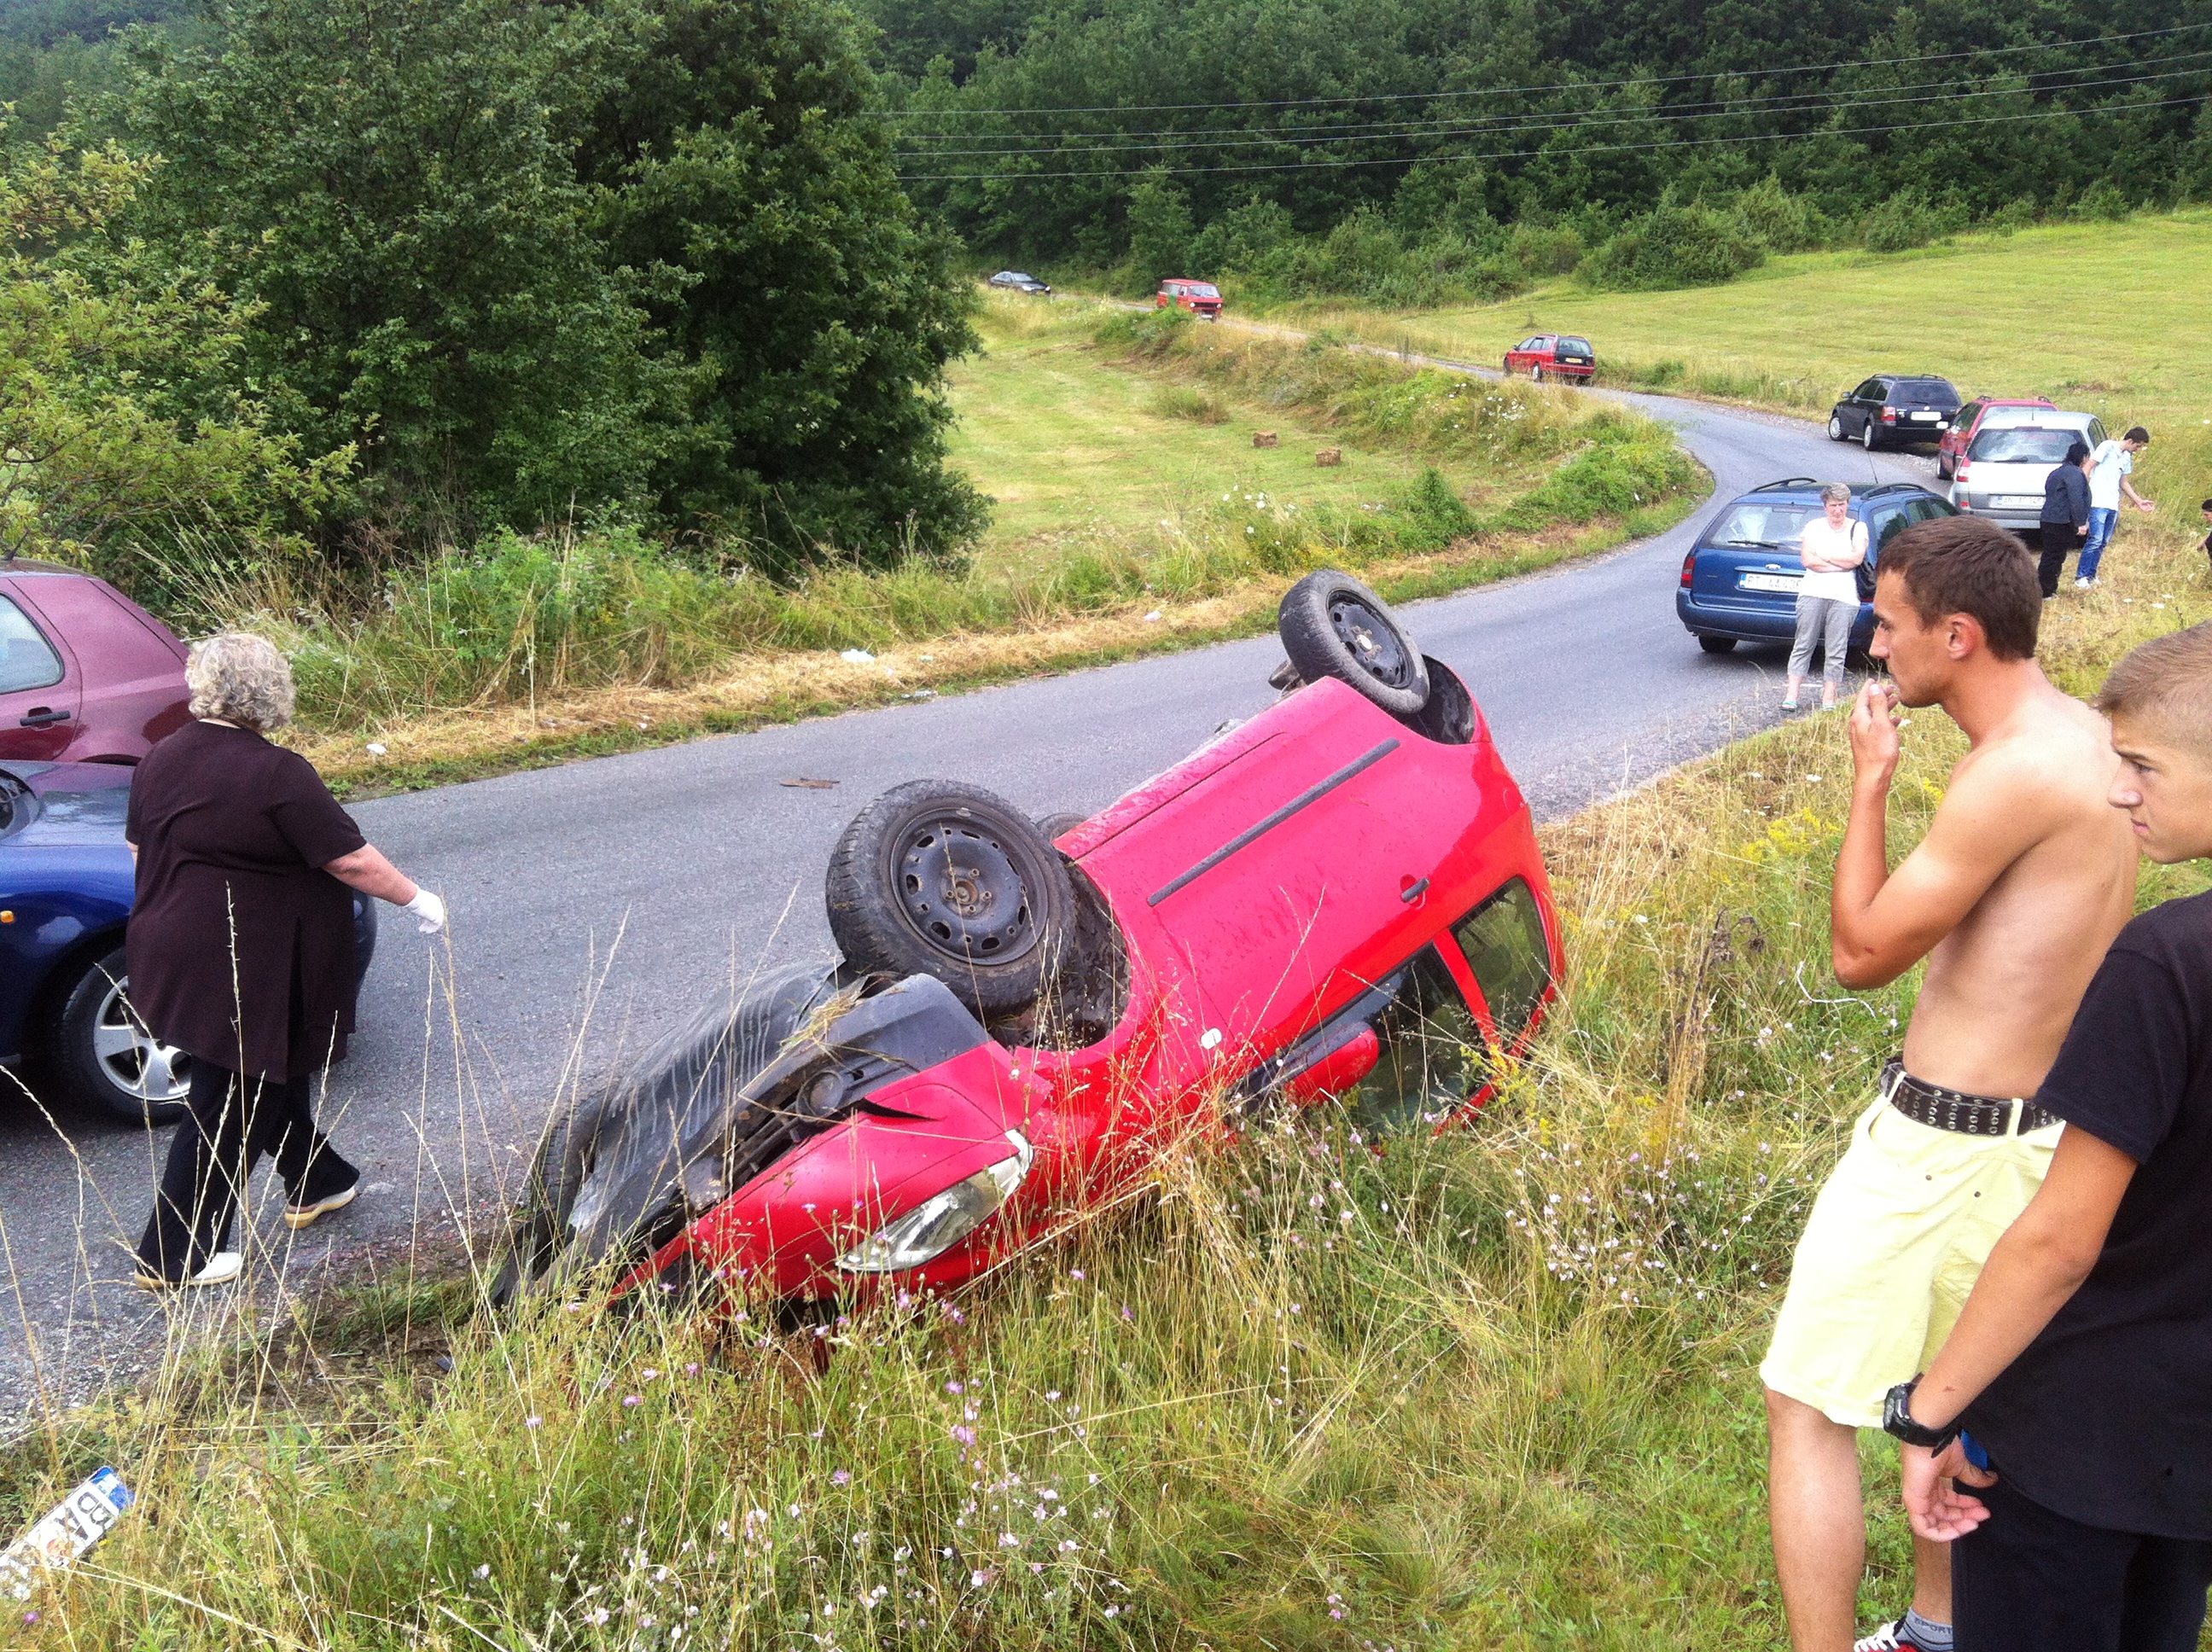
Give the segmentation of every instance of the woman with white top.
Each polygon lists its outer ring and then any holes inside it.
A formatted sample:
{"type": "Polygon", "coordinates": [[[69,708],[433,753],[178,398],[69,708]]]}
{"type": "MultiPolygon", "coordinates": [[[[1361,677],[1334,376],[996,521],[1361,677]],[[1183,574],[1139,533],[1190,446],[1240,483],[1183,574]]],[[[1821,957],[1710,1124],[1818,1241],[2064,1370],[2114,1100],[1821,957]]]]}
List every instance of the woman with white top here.
{"type": "Polygon", "coordinates": [[[1802,534],[1800,553],[1805,570],[1796,597],[1795,638],[1789,661],[1785,710],[1796,710],[1816,642],[1823,647],[1822,708],[1836,704],[1843,680],[1850,632],[1862,604],[1855,570],[1864,562],[1869,544],[1865,524],[1850,519],[1850,493],[1845,483],[1829,483],[1821,489],[1824,515],[1808,523],[1802,534]]]}

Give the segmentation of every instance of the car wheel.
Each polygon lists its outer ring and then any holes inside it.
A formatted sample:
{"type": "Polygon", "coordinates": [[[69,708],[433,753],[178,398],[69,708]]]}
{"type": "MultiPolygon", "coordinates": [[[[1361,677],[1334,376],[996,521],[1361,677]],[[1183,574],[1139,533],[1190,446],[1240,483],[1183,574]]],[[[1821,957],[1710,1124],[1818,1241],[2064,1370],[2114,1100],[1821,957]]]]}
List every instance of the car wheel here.
{"type": "Polygon", "coordinates": [[[1060,811],[1037,817],[1037,829],[1049,841],[1055,841],[1088,822],[1088,816],[1072,811],[1060,811]]]}
{"type": "Polygon", "coordinates": [[[1872,417],[1869,416],[1863,427],[1860,438],[1863,449],[1869,452],[1875,451],[1876,444],[1875,435],[1876,423],[1872,417]]]}
{"type": "Polygon", "coordinates": [[[1070,932],[1074,902],[1065,862],[1040,829],[1010,804],[981,789],[926,779],[896,787],[872,803],[851,823],[832,853],[826,883],[829,923],[848,963],[856,969],[933,975],[984,1017],[1021,1007],[1037,997],[1070,932]]]}
{"type": "Polygon", "coordinates": [[[1826,426],[1826,433],[1830,440],[1839,442],[1846,440],[1842,421],[1839,414],[1832,412],[1826,426]]]}
{"type": "Polygon", "coordinates": [[[71,1100],[135,1125],[161,1127],[176,1123],[185,1114],[191,1059],[185,1052],[154,1038],[127,1002],[125,951],[119,946],[91,960],[67,988],[46,1054],[46,1070],[71,1100]]]}
{"type": "Polygon", "coordinates": [[[1279,610],[1279,635],[1292,666],[1307,683],[1335,677],[1394,716],[1412,717],[1424,708],[1429,696],[1429,680],[1421,653],[1387,606],[1372,591],[1347,574],[1324,569],[1299,580],[1284,596],[1279,610]]]}
{"type": "Polygon", "coordinates": [[[1698,638],[1699,647],[1707,654],[1720,655],[1732,653],[1737,646],[1737,638],[1707,635],[1700,635],[1698,638]]]}

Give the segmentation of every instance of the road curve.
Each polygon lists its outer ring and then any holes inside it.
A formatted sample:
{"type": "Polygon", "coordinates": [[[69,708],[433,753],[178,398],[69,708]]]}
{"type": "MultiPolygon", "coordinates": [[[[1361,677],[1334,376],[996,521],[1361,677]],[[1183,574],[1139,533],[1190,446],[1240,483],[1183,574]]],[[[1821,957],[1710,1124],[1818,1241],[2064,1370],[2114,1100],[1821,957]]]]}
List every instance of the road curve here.
{"type": "MultiPolygon", "coordinates": [[[[820,879],[833,837],[867,798],[920,775],[963,779],[995,789],[1032,812],[1094,809],[1199,745],[1221,720],[1264,706],[1279,647],[1266,638],[378,800],[353,811],[371,839],[447,897],[456,917],[449,949],[388,912],[380,956],[363,991],[355,1054],[334,1073],[324,1116],[367,1181],[357,1205],[296,1236],[273,1223],[274,1184],[262,1183],[255,1299],[363,1255],[404,1256],[409,1242],[496,1215],[549,1107],[564,1088],[681,1016],[714,984],[766,963],[827,953],[820,879]],[[799,776],[835,779],[834,790],[781,786],[799,776]]],[[[1405,616],[1423,646],[1467,677],[1540,817],[1559,817],[1776,720],[1780,650],[1704,655],[1671,609],[1677,568],[1703,510],[1675,530],[1574,567],[1408,606],[1405,616]]],[[[130,1288],[127,1247],[144,1218],[159,1137],[44,1108],[9,1085],[0,1112],[0,1421],[139,1370],[159,1355],[167,1321],[236,1311],[225,1291],[160,1304],[130,1288]]],[[[1800,422],[1671,398],[1625,394],[1620,399],[1675,426],[1724,497],[1782,476],[1924,480],[1929,462],[1841,447],[1800,422]]]]}

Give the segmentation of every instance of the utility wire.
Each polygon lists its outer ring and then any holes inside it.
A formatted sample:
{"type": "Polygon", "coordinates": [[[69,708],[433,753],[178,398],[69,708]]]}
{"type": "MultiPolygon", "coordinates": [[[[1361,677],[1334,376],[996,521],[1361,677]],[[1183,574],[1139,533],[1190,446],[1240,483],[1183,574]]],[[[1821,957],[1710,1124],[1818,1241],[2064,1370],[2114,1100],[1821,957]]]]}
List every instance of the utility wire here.
{"type": "MultiPolygon", "coordinates": [[[[1787,93],[1657,106],[1636,118],[1676,118],[1709,114],[1794,112],[1771,106],[1794,103],[1800,110],[1828,107],[1817,100],[1854,99],[1863,92],[1899,94],[1976,84],[1973,79],[1918,82],[1899,87],[1787,93]]],[[[1185,126],[1165,129],[1085,128],[1004,132],[903,132],[897,135],[899,143],[964,140],[981,142],[1040,137],[1203,137],[1219,135],[1221,130],[1185,126]]],[[[1436,118],[1340,123],[1304,123],[1248,130],[1291,134],[1309,131],[1352,136],[1364,130],[1426,128],[1455,125],[1469,118],[1464,112],[1436,118]]],[[[2172,56],[2039,71],[2002,71],[2005,74],[2078,75],[2212,57],[2212,48],[2201,48],[2172,56]]],[[[1506,124],[1588,119],[1579,112],[1549,110],[1488,117],[1506,124]]],[[[2015,88],[2035,94],[2075,89],[2081,82],[2015,88]]]]}
{"type": "MultiPolygon", "coordinates": [[[[1747,75],[1754,71],[1728,70],[1678,75],[1505,88],[1480,88],[1458,91],[1351,94],[1295,99],[1171,104],[967,109],[945,107],[870,112],[892,120],[921,115],[947,117],[1158,112],[1310,106],[1317,105],[1376,103],[1449,98],[1518,95],[1584,89],[1603,89],[1635,85],[1667,85],[1747,75]]],[[[2110,45],[2158,38],[2212,27],[2211,21],[2075,40],[2061,40],[1942,52],[1790,66],[1759,71],[1767,76],[1936,62],[2110,45]]]]}
{"type": "MultiPolygon", "coordinates": [[[[1486,161],[1534,158],[1549,152],[1540,149],[1412,157],[1403,155],[1357,160],[1311,160],[1217,166],[1022,171],[971,172],[947,174],[896,174],[904,182],[983,180],[1026,181],[1060,178],[1101,178],[1143,175],[1151,173],[1173,175],[1291,170],[1315,170],[1410,164],[1415,158],[1434,161],[1486,161]]],[[[1589,146],[1560,153],[1574,156],[1735,143],[1790,141],[1987,125],[2111,113],[2135,113],[2197,102],[2195,95],[2187,95],[2104,110],[2060,109],[2021,114],[1848,128],[1820,128],[1810,132],[1729,135],[1709,137],[1673,137],[1655,142],[1589,146]]]]}
{"type": "MultiPolygon", "coordinates": [[[[1139,151],[1192,150],[1455,137],[1509,132],[1713,119],[1747,116],[1850,112],[1894,105],[1956,102],[1976,98],[2034,95],[2025,87],[2005,87],[1911,97],[1863,98],[1785,110],[1653,110],[1602,116],[1554,112],[1474,125],[1449,123],[1400,124],[1400,129],[1383,131],[1339,131],[1316,136],[1289,136],[1269,131],[1235,137],[1219,133],[1189,134],[1171,141],[1119,144],[1052,144],[1019,149],[926,149],[901,152],[899,160],[922,161],[965,156],[1086,155],[1139,151]]],[[[2208,73],[2207,65],[2142,75],[2075,82],[2045,91],[2075,91],[2166,80],[2208,73]]],[[[1823,129],[1815,127],[1793,136],[1814,136],[1823,129]]],[[[1009,133],[1008,138],[1047,135],[1009,133]]]]}

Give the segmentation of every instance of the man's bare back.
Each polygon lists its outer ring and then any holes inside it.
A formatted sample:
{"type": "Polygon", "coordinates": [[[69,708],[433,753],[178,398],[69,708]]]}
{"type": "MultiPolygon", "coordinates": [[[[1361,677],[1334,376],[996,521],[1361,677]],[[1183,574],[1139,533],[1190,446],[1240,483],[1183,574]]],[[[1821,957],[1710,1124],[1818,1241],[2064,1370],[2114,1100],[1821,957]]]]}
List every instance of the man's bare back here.
{"type": "MultiPolygon", "coordinates": [[[[1978,730],[1924,839],[1888,878],[1875,902],[1921,914],[1934,942],[1903,1050],[1905,1070],[1929,1084],[1986,1096],[2031,1096],[2055,1058],[2087,981],[2133,908],[2137,853],[2125,820],[2106,800],[2114,761],[2104,719],[2036,675],[2036,683],[1978,730]]],[[[1853,720],[1853,746],[1878,762],[1896,738],[1884,690],[1870,685],[1853,720]]]]}

